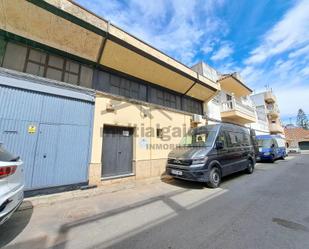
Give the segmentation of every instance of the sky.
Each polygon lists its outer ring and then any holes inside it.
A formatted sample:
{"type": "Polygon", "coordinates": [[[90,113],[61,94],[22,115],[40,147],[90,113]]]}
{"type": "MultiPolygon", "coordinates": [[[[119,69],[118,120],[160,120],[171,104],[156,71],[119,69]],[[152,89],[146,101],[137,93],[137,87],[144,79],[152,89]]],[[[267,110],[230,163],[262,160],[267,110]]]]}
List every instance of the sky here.
{"type": "Polygon", "coordinates": [[[192,0],[111,0],[107,1],[93,0],[76,0],[76,2],[120,27],[188,66],[192,66],[199,61],[203,61],[213,67],[221,73],[239,72],[246,84],[257,93],[271,88],[278,99],[282,119],[285,124],[292,118],[292,123],[300,107],[309,115],[309,0],[192,0]]]}

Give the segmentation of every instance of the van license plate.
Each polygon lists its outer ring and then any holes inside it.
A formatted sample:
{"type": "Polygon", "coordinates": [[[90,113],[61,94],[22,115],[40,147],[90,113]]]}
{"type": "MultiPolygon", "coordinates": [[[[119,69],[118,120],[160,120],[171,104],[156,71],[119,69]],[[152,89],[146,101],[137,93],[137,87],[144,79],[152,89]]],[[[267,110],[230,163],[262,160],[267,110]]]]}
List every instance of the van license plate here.
{"type": "Polygon", "coordinates": [[[178,176],[182,175],[183,172],[178,170],[173,170],[172,168],[171,173],[175,175],[180,175],[178,176]]]}

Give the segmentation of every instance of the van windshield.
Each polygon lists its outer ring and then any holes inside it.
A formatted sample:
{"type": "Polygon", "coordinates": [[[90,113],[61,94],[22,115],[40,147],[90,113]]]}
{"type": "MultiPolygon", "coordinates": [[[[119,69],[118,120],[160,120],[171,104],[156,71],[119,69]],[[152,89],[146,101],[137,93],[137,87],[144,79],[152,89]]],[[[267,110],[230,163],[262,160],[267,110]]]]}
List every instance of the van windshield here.
{"type": "Polygon", "coordinates": [[[272,139],[259,139],[257,141],[258,143],[258,147],[269,148],[271,148],[272,144],[272,139]]]}
{"type": "Polygon", "coordinates": [[[213,145],[216,135],[218,129],[218,125],[207,125],[209,126],[204,126],[196,128],[190,129],[188,133],[183,137],[180,143],[180,146],[189,147],[210,147],[213,145]]]}

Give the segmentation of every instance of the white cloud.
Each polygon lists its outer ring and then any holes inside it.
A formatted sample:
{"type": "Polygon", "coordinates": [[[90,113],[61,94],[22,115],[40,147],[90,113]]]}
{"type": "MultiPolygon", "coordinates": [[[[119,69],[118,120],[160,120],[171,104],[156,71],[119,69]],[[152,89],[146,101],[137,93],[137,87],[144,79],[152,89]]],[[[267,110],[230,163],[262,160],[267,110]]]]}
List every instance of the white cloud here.
{"type": "Polygon", "coordinates": [[[290,50],[298,47],[309,41],[309,14],[309,5],[307,0],[303,0],[297,3],[296,6],[286,13],[282,20],[277,23],[270,31],[265,34],[260,45],[255,49],[251,52],[251,56],[245,61],[246,64],[250,64],[261,63],[273,56],[290,50]]]}
{"type": "Polygon", "coordinates": [[[208,44],[205,44],[201,49],[204,54],[208,54],[213,51],[213,46],[208,44]]]}
{"type": "Polygon", "coordinates": [[[297,114],[298,109],[301,108],[307,113],[309,113],[309,103],[308,98],[309,94],[309,90],[308,86],[304,86],[286,87],[276,88],[275,92],[274,92],[277,97],[279,105],[281,112],[281,117],[284,118],[295,117],[297,114]]]}
{"type": "Polygon", "coordinates": [[[308,66],[304,68],[300,71],[301,74],[305,76],[309,76],[309,66],[308,66]]]}
{"type": "Polygon", "coordinates": [[[253,89],[259,91],[265,91],[265,85],[271,87],[274,91],[275,95],[277,95],[282,118],[287,118],[296,116],[298,108],[302,108],[309,113],[309,103],[308,99],[309,95],[309,66],[308,68],[309,60],[309,5],[307,0],[296,1],[295,5],[286,13],[281,20],[262,36],[261,42],[256,48],[251,51],[250,56],[243,61],[245,66],[241,71],[242,75],[245,79],[247,84],[253,89]]]}
{"type": "Polygon", "coordinates": [[[211,57],[211,60],[216,61],[224,59],[230,56],[234,51],[230,44],[228,43],[223,44],[211,57]]]}
{"type": "Polygon", "coordinates": [[[309,53],[309,44],[305,46],[290,53],[288,57],[290,58],[294,58],[304,55],[308,55],[309,53]]]}

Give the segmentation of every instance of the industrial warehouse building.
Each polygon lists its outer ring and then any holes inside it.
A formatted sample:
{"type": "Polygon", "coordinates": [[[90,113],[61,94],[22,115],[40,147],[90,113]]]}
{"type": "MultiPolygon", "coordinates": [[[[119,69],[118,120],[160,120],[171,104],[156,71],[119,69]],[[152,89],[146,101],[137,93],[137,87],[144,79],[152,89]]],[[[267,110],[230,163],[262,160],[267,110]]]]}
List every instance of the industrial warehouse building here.
{"type": "Polygon", "coordinates": [[[0,61],[1,67],[0,93],[1,99],[0,120],[0,139],[8,149],[21,156],[25,166],[27,190],[73,185],[110,183],[114,179],[132,180],[161,175],[164,171],[167,155],[173,145],[177,144],[185,131],[201,120],[206,103],[212,99],[221,88],[218,83],[203,76],[131,35],[73,3],[69,1],[45,1],[1,0],[0,19],[0,61]]]}

